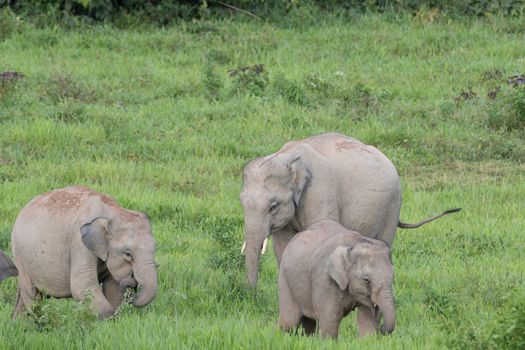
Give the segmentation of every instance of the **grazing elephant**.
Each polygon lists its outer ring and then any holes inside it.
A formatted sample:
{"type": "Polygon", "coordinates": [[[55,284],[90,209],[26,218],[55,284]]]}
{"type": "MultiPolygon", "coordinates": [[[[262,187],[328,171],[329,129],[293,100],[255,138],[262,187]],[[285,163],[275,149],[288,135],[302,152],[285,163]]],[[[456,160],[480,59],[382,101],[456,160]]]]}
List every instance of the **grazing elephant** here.
{"type": "Polygon", "coordinates": [[[397,227],[406,228],[415,228],[444,215],[460,209],[453,209],[415,224],[400,223],[399,217],[402,197],[399,175],[389,159],[374,147],[366,145],[355,139],[336,133],[327,133],[301,140],[289,142],[276,153],[253,160],[246,165],[243,171],[243,187],[239,197],[243,207],[245,228],[245,255],[248,280],[253,287],[257,282],[261,247],[266,238],[271,234],[276,257],[279,265],[283,250],[290,239],[297,233],[314,223],[324,219],[333,220],[368,237],[383,240],[391,247],[397,227]]]}
{"type": "Polygon", "coordinates": [[[345,316],[356,307],[359,309],[358,320],[359,336],[378,332],[380,315],[384,316],[380,332],[387,335],[395,329],[395,305],[392,288],[394,274],[388,245],[381,241],[365,237],[356,232],[347,230],[335,221],[324,220],[310,226],[307,230],[296,235],[285,248],[281,261],[278,281],[279,295],[279,323],[281,328],[286,331],[294,330],[302,323],[305,333],[310,334],[315,332],[316,322],[321,336],[337,338],[340,323],[345,316]]]}
{"type": "Polygon", "coordinates": [[[126,288],[139,288],[132,304],[138,307],[145,306],[153,300],[157,291],[157,278],[156,265],[154,260],[156,244],[152,235],[150,223],[145,214],[120,207],[113,198],[82,186],[76,186],[56,190],[37,196],[26,205],[19,214],[13,227],[11,244],[15,262],[19,272],[19,284],[13,317],[31,308],[32,302],[38,294],[44,294],[60,298],[72,296],[75,300],[80,300],[90,295],[100,318],[104,318],[113,314],[120,303],[126,288]]]}
{"type": "Polygon", "coordinates": [[[0,281],[12,276],[16,276],[18,275],[18,271],[16,267],[12,261],[4,252],[0,250],[0,281]]]}

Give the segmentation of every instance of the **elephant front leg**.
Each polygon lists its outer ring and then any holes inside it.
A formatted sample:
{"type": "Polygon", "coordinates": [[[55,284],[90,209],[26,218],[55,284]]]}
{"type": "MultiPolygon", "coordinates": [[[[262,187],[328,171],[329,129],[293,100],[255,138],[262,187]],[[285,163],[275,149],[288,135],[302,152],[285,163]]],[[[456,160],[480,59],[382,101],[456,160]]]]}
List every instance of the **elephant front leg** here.
{"type": "Polygon", "coordinates": [[[331,314],[327,313],[320,316],[318,321],[319,333],[322,338],[328,338],[337,339],[338,335],[339,328],[342,318],[342,316],[338,314],[331,314]]]}
{"type": "Polygon", "coordinates": [[[287,227],[283,229],[275,232],[271,234],[273,247],[277,262],[278,266],[280,266],[281,257],[285,248],[288,243],[293,237],[295,234],[291,228],[287,227]]]}
{"type": "Polygon", "coordinates": [[[95,257],[90,262],[91,257],[87,257],[84,259],[80,259],[76,262],[74,258],[71,267],[70,283],[71,293],[72,297],[77,301],[81,301],[87,298],[91,298],[98,314],[99,319],[103,319],[113,315],[115,311],[115,307],[110,303],[104,294],[99,284],[96,268],[97,264],[97,261],[95,257]]]}
{"type": "Polygon", "coordinates": [[[361,305],[359,305],[357,315],[359,336],[362,337],[371,334],[377,333],[379,327],[378,322],[378,318],[375,311],[369,307],[361,305]]]}
{"type": "Polygon", "coordinates": [[[279,326],[282,330],[286,332],[290,332],[296,330],[299,325],[301,321],[301,311],[299,307],[295,302],[290,292],[286,279],[279,273],[278,281],[279,291],[279,326]]]}
{"type": "Polygon", "coordinates": [[[76,301],[81,301],[87,298],[91,298],[92,302],[96,309],[99,319],[103,319],[113,315],[115,311],[115,307],[110,303],[103,293],[98,283],[95,285],[91,285],[83,281],[79,280],[73,281],[72,279],[71,284],[71,288],[72,296],[76,301]]]}
{"type": "Polygon", "coordinates": [[[109,274],[102,283],[102,289],[103,293],[106,298],[115,309],[122,303],[122,300],[127,288],[136,288],[137,284],[136,280],[131,277],[126,278],[120,282],[118,282],[109,274]]]}
{"type": "MultiPolygon", "coordinates": [[[[314,305],[314,312],[316,313],[318,325],[318,329],[319,333],[322,338],[328,338],[337,339],[338,336],[339,326],[343,318],[343,311],[339,305],[338,301],[334,300],[330,301],[326,300],[326,302],[321,305],[314,305]]],[[[330,299],[331,296],[327,295],[327,299],[330,299]]]]}

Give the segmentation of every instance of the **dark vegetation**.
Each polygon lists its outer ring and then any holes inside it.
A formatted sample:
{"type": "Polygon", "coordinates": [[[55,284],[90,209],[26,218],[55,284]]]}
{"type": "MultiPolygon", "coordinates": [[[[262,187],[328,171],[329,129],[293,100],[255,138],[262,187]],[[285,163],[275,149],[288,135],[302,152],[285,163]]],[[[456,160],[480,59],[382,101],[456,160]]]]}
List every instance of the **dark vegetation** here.
{"type": "Polygon", "coordinates": [[[298,12],[310,13],[310,20],[320,19],[327,12],[336,12],[341,15],[368,12],[405,11],[432,21],[441,12],[454,16],[483,16],[492,15],[521,16],[525,8],[525,0],[402,0],[398,1],[384,0],[233,0],[226,1],[212,0],[155,0],[151,1],[129,0],[46,0],[42,1],[28,0],[0,0],[0,7],[8,7],[17,14],[32,17],[39,23],[47,23],[51,20],[57,20],[71,24],[78,20],[90,22],[97,21],[108,21],[122,25],[135,24],[145,21],[164,26],[180,19],[202,18],[208,16],[228,16],[234,14],[268,20],[278,20],[284,16],[296,16],[298,12]]]}

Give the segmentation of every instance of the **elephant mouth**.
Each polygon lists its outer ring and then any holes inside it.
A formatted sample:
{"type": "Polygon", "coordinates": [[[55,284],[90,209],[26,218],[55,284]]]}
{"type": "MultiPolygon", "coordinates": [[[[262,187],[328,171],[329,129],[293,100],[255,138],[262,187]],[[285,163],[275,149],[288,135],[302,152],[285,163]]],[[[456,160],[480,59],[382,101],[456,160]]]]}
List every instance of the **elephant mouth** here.
{"type": "Polygon", "coordinates": [[[120,287],[122,291],[125,291],[127,289],[131,289],[135,291],[136,293],[138,285],[138,284],[134,277],[133,278],[133,274],[129,274],[131,275],[127,277],[120,281],[120,287]]]}
{"type": "Polygon", "coordinates": [[[372,311],[375,319],[376,318],[378,317],[380,312],[379,308],[377,304],[373,303],[372,306],[372,311]]]}

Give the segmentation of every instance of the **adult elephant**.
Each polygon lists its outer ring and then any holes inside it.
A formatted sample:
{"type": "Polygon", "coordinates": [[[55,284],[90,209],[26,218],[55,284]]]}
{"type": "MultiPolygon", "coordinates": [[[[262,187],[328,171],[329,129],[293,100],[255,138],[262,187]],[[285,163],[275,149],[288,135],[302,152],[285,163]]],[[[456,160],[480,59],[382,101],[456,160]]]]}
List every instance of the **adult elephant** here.
{"type": "Polygon", "coordinates": [[[239,197],[243,207],[245,228],[245,254],[248,282],[255,287],[257,282],[261,248],[266,238],[271,234],[276,257],[279,265],[283,250],[288,242],[295,234],[308,228],[311,224],[327,219],[338,222],[348,229],[356,231],[368,237],[381,240],[391,246],[394,239],[397,227],[406,228],[415,228],[444,215],[460,209],[451,209],[439,215],[422,221],[416,224],[408,224],[400,222],[399,218],[402,196],[399,176],[392,162],[378,150],[355,139],[338,133],[326,133],[301,140],[288,142],[276,153],[253,160],[246,165],[243,171],[243,187],[239,197]]]}
{"type": "Polygon", "coordinates": [[[156,244],[152,235],[150,223],[145,214],[120,207],[116,201],[108,196],[85,187],[74,186],[45,193],[34,198],[20,212],[13,227],[11,244],[15,263],[19,273],[19,284],[13,318],[30,308],[38,293],[60,298],[72,296],[77,301],[90,295],[100,319],[112,315],[120,303],[126,288],[139,288],[132,304],[138,307],[144,306],[154,299],[157,289],[157,273],[154,259],[156,244]]]}

